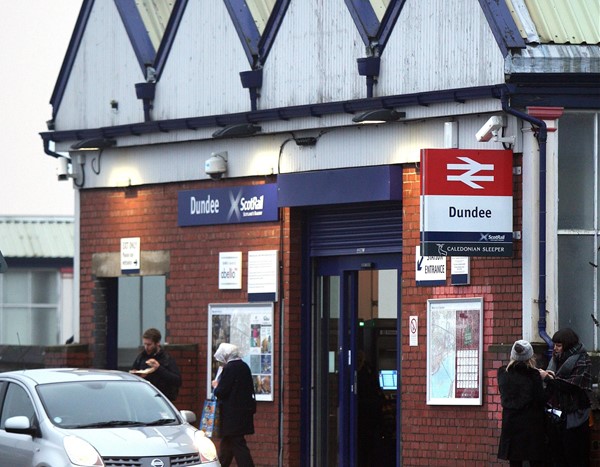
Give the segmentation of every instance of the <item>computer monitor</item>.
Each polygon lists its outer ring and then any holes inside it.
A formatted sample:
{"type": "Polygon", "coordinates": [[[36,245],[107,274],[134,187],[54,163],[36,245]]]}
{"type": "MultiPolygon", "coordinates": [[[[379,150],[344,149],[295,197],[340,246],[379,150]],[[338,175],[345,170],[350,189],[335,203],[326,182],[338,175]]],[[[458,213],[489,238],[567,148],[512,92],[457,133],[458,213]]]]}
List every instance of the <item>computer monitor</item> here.
{"type": "Polygon", "coordinates": [[[387,391],[393,391],[397,390],[397,370],[379,370],[379,383],[382,390],[387,391]]]}

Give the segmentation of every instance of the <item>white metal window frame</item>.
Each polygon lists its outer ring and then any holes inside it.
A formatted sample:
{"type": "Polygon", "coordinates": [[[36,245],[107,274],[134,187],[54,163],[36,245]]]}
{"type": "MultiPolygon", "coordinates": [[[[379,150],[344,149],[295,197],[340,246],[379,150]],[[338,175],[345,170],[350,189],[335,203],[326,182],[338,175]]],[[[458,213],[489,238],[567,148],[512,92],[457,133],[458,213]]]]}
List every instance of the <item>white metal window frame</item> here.
{"type": "Polygon", "coordinates": [[[19,335],[16,339],[11,340],[4,336],[4,332],[0,332],[0,344],[37,345],[55,345],[59,343],[61,324],[61,276],[59,271],[52,269],[39,268],[37,269],[17,269],[0,274],[0,321],[2,329],[6,329],[6,322],[8,310],[20,310],[28,315],[27,321],[29,325],[27,335],[19,335]],[[36,318],[42,311],[54,311],[56,324],[56,338],[49,342],[42,343],[34,341],[33,336],[35,335],[34,330],[36,322],[36,318]],[[35,295],[34,284],[33,278],[36,273],[52,274],[56,276],[54,296],[55,302],[32,302],[35,295]],[[5,300],[6,278],[10,275],[15,273],[22,274],[27,282],[26,286],[27,288],[26,293],[27,301],[6,303],[5,300]]]}

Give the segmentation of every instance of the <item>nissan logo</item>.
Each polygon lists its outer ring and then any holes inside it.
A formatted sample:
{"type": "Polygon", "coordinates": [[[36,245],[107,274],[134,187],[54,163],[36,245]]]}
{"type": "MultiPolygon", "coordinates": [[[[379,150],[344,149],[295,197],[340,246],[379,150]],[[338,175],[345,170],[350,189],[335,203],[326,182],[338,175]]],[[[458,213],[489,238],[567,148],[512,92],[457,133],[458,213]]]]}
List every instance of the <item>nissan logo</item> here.
{"type": "Polygon", "coordinates": [[[158,458],[151,460],[150,465],[153,467],[164,467],[164,462],[160,459],[156,459],[158,458]]]}

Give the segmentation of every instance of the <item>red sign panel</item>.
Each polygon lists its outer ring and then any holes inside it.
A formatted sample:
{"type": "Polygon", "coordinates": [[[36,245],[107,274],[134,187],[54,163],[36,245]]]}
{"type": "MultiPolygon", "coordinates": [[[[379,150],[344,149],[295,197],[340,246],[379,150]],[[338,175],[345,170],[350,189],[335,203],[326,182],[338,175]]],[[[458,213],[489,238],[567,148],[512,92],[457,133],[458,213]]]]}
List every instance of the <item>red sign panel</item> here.
{"type": "Polygon", "coordinates": [[[512,196],[512,150],[476,150],[454,149],[423,149],[421,155],[422,184],[421,189],[421,195],[453,195],[476,196],[512,196]]]}

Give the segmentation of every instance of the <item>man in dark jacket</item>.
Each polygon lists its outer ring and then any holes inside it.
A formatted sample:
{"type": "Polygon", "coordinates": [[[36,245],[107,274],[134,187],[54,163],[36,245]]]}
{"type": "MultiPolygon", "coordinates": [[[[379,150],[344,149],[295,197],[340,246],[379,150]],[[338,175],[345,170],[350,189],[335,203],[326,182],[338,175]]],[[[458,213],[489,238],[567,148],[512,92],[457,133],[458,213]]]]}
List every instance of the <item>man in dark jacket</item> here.
{"type": "Polygon", "coordinates": [[[179,389],[182,383],[180,372],[175,361],[160,345],[161,335],[160,331],[154,328],[150,328],[144,332],[142,337],[144,349],[137,357],[132,366],[130,372],[138,375],[144,378],[151,383],[172,401],[176,400],[179,389]]]}
{"type": "Polygon", "coordinates": [[[254,427],[253,418],[256,411],[256,406],[253,381],[251,371],[247,364],[241,360],[241,355],[239,350],[234,344],[222,343],[215,353],[214,358],[223,365],[221,373],[212,384],[218,402],[220,421],[220,432],[221,440],[219,446],[219,457],[222,467],[229,467],[234,457],[239,467],[254,467],[253,460],[245,439],[245,434],[254,434],[254,427]]]}

